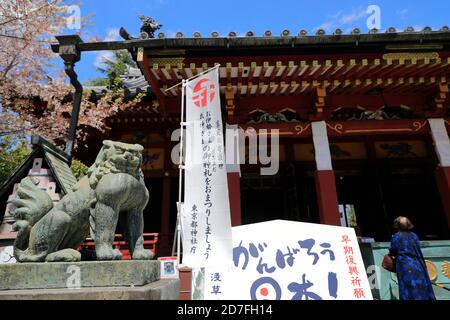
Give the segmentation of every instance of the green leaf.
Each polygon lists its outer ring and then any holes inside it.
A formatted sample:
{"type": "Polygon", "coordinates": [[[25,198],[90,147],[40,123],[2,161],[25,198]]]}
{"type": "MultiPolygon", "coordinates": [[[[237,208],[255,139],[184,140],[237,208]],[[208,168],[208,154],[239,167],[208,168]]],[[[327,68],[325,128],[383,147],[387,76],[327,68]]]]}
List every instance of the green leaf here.
{"type": "Polygon", "coordinates": [[[73,160],[72,162],[71,169],[73,173],[77,180],[77,181],[81,180],[84,176],[86,176],[88,171],[88,167],[80,161],[76,160],[73,160]]]}
{"type": "Polygon", "coordinates": [[[22,163],[25,159],[31,152],[25,139],[19,138],[14,138],[10,136],[7,136],[0,139],[0,186],[7,181],[12,175],[15,171],[22,163]]]}

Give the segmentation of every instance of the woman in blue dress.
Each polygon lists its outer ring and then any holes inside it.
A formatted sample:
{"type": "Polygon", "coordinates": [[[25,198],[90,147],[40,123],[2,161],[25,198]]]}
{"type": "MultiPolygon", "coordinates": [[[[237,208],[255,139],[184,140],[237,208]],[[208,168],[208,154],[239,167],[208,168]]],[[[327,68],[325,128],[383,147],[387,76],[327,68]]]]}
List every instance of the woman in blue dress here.
{"type": "Polygon", "coordinates": [[[426,265],[420,246],[420,242],[418,236],[412,231],[413,225],[409,219],[405,217],[398,217],[394,222],[394,227],[398,232],[394,234],[391,241],[390,254],[396,260],[396,269],[399,287],[400,300],[435,300],[435,297],[430,279],[428,273],[426,265]]]}

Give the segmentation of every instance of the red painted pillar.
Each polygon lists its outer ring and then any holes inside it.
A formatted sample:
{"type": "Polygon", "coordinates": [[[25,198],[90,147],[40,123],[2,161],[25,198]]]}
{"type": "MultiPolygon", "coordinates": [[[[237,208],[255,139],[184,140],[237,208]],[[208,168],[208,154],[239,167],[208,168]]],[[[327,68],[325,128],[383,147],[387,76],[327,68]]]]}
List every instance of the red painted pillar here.
{"type": "Polygon", "coordinates": [[[240,173],[236,172],[230,172],[227,174],[228,178],[229,200],[230,203],[231,219],[232,226],[239,226],[242,224],[241,209],[241,200],[240,177],[240,173]]]}
{"type": "Polygon", "coordinates": [[[448,226],[450,230],[450,167],[438,167],[435,173],[438,188],[446,217],[448,226]]]}
{"type": "Polygon", "coordinates": [[[321,224],[341,226],[338,201],[335,178],[334,172],[332,166],[332,161],[328,138],[327,126],[324,120],[319,122],[314,122],[311,124],[312,130],[312,135],[315,152],[315,158],[317,169],[315,176],[316,190],[321,224]]]}
{"type": "Polygon", "coordinates": [[[192,300],[192,269],[185,267],[181,267],[179,268],[180,288],[180,295],[179,299],[182,300],[192,300]]]}
{"type": "Polygon", "coordinates": [[[320,218],[320,222],[323,224],[341,226],[340,216],[338,208],[338,200],[335,179],[334,170],[322,170],[320,171],[316,171],[315,174],[316,190],[319,210],[320,218]]]}

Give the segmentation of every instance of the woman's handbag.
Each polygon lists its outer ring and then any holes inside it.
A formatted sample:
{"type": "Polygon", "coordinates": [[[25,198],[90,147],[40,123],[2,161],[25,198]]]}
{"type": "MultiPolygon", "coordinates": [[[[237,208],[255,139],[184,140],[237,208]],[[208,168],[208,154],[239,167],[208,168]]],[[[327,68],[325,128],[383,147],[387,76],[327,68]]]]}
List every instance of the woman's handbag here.
{"type": "Polygon", "coordinates": [[[382,262],[382,267],[387,270],[394,273],[396,272],[396,263],[394,258],[388,254],[386,254],[382,262]]]}

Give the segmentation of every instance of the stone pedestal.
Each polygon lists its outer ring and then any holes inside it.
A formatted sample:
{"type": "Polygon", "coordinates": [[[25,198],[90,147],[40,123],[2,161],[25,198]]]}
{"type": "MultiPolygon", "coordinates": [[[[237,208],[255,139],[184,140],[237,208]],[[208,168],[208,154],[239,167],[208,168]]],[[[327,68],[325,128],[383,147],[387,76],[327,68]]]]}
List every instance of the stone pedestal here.
{"type": "Polygon", "coordinates": [[[102,299],[179,299],[179,280],[160,280],[160,261],[96,261],[94,262],[64,263],[40,263],[0,265],[0,299],[86,299],[91,300],[102,299]]]}
{"type": "Polygon", "coordinates": [[[70,289],[45,289],[23,290],[14,290],[0,291],[0,300],[179,300],[179,280],[160,280],[140,287],[114,287],[70,289]]]}

